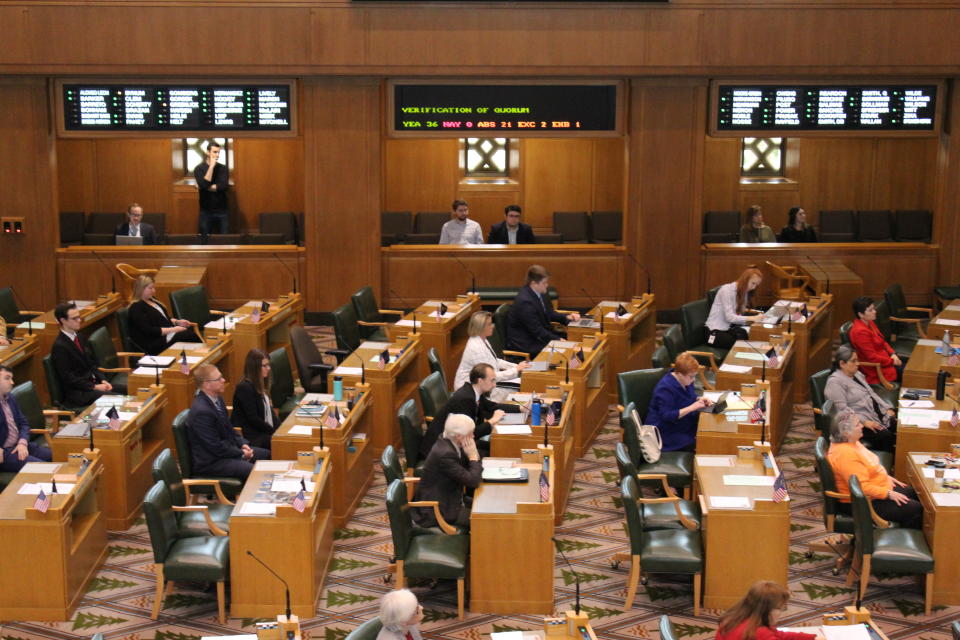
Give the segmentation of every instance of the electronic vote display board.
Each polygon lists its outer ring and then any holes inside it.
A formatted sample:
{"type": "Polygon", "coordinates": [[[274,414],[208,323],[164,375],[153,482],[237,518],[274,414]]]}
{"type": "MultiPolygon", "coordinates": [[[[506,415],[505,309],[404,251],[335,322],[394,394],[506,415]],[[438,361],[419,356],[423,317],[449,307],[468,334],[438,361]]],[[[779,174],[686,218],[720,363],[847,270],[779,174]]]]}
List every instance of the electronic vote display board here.
{"type": "Polygon", "coordinates": [[[710,128],[713,135],[778,135],[789,136],[825,134],[836,135],[932,135],[939,130],[939,99],[943,94],[943,86],[935,82],[910,84],[904,83],[845,83],[841,84],[765,83],[733,83],[719,82],[714,85],[710,128]]]}
{"type": "Polygon", "coordinates": [[[291,132],[293,128],[293,93],[291,83],[255,84],[178,83],[174,84],[144,83],[87,83],[65,81],[59,84],[59,122],[64,132],[99,132],[138,133],[148,132],[213,134],[227,132],[231,134],[277,132],[291,132]]]}
{"type": "Polygon", "coordinates": [[[398,82],[389,84],[392,132],[456,136],[480,136],[492,134],[515,136],[574,133],[593,135],[618,132],[618,108],[619,86],[617,82],[572,84],[518,83],[460,84],[422,84],[398,82]]]}

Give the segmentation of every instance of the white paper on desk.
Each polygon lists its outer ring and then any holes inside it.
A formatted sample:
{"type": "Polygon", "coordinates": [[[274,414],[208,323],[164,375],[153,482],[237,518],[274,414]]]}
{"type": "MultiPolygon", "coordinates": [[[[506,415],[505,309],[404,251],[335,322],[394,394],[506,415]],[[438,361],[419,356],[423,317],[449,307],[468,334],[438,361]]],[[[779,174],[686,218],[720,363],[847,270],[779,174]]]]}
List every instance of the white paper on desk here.
{"type": "Polygon", "coordinates": [[[318,424],[314,426],[302,425],[294,425],[289,429],[288,434],[293,435],[302,435],[311,436],[314,434],[314,430],[322,427],[318,424]]]}
{"type": "Polygon", "coordinates": [[[51,473],[49,474],[57,473],[62,463],[29,462],[21,468],[20,473],[51,473]]]}
{"type": "Polygon", "coordinates": [[[937,320],[932,324],[939,324],[951,326],[960,326],[960,320],[942,318],[937,320]]]}
{"type": "Polygon", "coordinates": [[[138,367],[132,371],[131,375],[155,376],[158,369],[151,367],[146,367],[142,366],[138,367]]]}
{"type": "Polygon", "coordinates": [[[716,403],[719,399],[726,391],[704,391],[703,397],[707,399],[712,403],[716,403]]]}
{"type": "Polygon", "coordinates": [[[518,377],[510,379],[499,381],[498,384],[502,383],[506,384],[510,384],[519,385],[522,383],[521,377],[519,375],[518,377]]]}
{"type": "Polygon", "coordinates": [[[82,309],[90,307],[94,305],[94,301],[90,300],[73,300],[72,302],[76,305],[78,309],[82,309]]]}
{"type": "Polygon", "coordinates": [[[289,470],[294,462],[290,461],[282,461],[262,460],[258,460],[255,464],[254,470],[261,471],[276,471],[285,472],[289,470]]]}
{"type": "Polygon", "coordinates": [[[132,420],[137,416],[138,412],[134,411],[133,412],[123,411],[118,411],[118,419],[122,422],[126,422],[132,420]]]}
{"type": "Polygon", "coordinates": [[[626,308],[631,303],[624,301],[602,300],[598,306],[607,307],[616,307],[621,305],[626,308]]]}
{"type": "Polygon", "coordinates": [[[629,319],[634,314],[630,312],[623,314],[619,315],[615,312],[609,312],[603,317],[616,320],[623,319],[629,319]]]}
{"type": "Polygon", "coordinates": [[[262,307],[262,300],[249,300],[248,302],[241,306],[250,307],[262,307]]]}
{"type": "Polygon", "coordinates": [[[168,367],[174,362],[175,358],[172,356],[145,356],[139,359],[140,365],[156,365],[160,367],[168,367]]]}
{"type": "Polygon", "coordinates": [[[933,402],[928,400],[908,400],[901,398],[900,401],[900,408],[908,408],[923,409],[932,408],[935,406],[933,402]]]}
{"type": "Polygon", "coordinates": [[[953,507],[960,506],[960,493],[953,493],[935,492],[931,494],[934,501],[938,506],[953,507]]]}
{"type": "Polygon", "coordinates": [[[483,469],[494,468],[512,468],[515,464],[515,460],[511,459],[495,458],[491,458],[483,458],[481,462],[483,469]]]}
{"type": "MultiPolygon", "coordinates": [[[[42,489],[46,495],[52,495],[52,483],[25,483],[17,492],[21,495],[38,495],[42,489]]],[[[64,494],[69,493],[74,487],[75,483],[59,483],[57,486],[57,493],[64,494]]]]}
{"type": "Polygon", "coordinates": [[[243,504],[239,511],[241,515],[275,515],[276,506],[280,506],[276,503],[262,503],[248,502],[243,504]]]}
{"type": "Polygon", "coordinates": [[[821,629],[826,640],[870,640],[870,636],[865,625],[861,624],[853,625],[824,625],[821,629]]]}
{"type": "Polygon", "coordinates": [[[307,393],[300,401],[301,406],[314,403],[327,403],[333,401],[333,394],[315,393],[307,393]]]}
{"type": "Polygon", "coordinates": [[[773,486],[775,479],[773,476],[749,475],[741,475],[729,474],[723,476],[724,484],[728,486],[773,486]]]}
{"type": "MultiPolygon", "coordinates": [[[[407,326],[414,327],[414,321],[410,319],[401,319],[394,324],[397,326],[407,326]]],[[[418,319],[418,324],[422,326],[422,314],[418,319]]]]}
{"type": "Polygon", "coordinates": [[[380,351],[390,348],[390,343],[386,342],[365,341],[361,344],[359,348],[374,349],[380,351]]]}
{"type": "MultiPolygon", "coordinates": [[[[296,493],[301,490],[301,481],[297,478],[280,478],[278,477],[273,480],[271,487],[271,491],[277,492],[296,493]]],[[[313,493],[315,483],[311,481],[304,481],[307,493],[313,493]]]]}
{"type": "Polygon", "coordinates": [[[503,435],[532,435],[532,430],[530,425],[498,425],[495,426],[498,434],[503,435]]]}
{"type": "Polygon", "coordinates": [[[939,346],[943,343],[941,340],[925,339],[920,339],[916,342],[918,346],[939,346]]]}
{"type": "Polygon", "coordinates": [[[548,370],[549,363],[546,361],[532,361],[526,371],[537,372],[543,372],[548,370]]]}
{"type": "Polygon", "coordinates": [[[185,356],[188,365],[195,364],[199,363],[200,362],[204,359],[203,356],[185,356]]]}
{"type": "Polygon", "coordinates": [[[352,367],[338,366],[333,373],[335,375],[345,375],[360,376],[362,373],[362,369],[359,367],[352,367]]]}
{"type": "Polygon", "coordinates": [[[523,640],[523,631],[509,631],[507,632],[495,632],[490,634],[491,640],[523,640]]]}
{"type": "Polygon", "coordinates": [[[207,349],[206,345],[202,343],[184,342],[176,342],[172,344],[167,348],[174,349],[184,351],[193,351],[207,349]]]}
{"type": "Polygon", "coordinates": [[[739,365],[724,363],[719,368],[719,370],[731,373],[747,373],[751,372],[753,368],[750,366],[739,365]]]}
{"type": "Polygon", "coordinates": [[[45,322],[29,321],[19,323],[16,328],[39,330],[45,328],[45,322]]]}
{"type": "Polygon", "coordinates": [[[938,429],[940,421],[949,421],[951,416],[951,411],[946,411],[923,409],[901,409],[898,413],[898,419],[899,423],[928,429],[938,429]]]}
{"type": "MultiPolygon", "coordinates": [[[[370,358],[369,362],[376,363],[380,362],[380,355],[379,353],[370,358]]],[[[395,363],[400,356],[389,354],[389,364],[395,363]]]]}
{"type": "MultiPolygon", "coordinates": [[[[960,469],[954,468],[944,469],[944,479],[960,479],[960,469]]],[[[935,478],[935,469],[930,467],[924,466],[922,469],[923,475],[928,478],[935,478]]]]}
{"type": "Polygon", "coordinates": [[[733,456],[707,455],[701,455],[695,457],[696,464],[702,467],[729,467],[733,466],[733,456]]]}
{"type": "Polygon", "coordinates": [[[419,306],[424,307],[439,307],[441,303],[441,301],[437,300],[429,300],[424,302],[419,306]]]}
{"type": "Polygon", "coordinates": [[[744,359],[762,361],[766,359],[766,356],[762,354],[751,352],[741,352],[743,351],[735,353],[736,358],[744,359]]]}
{"type": "Polygon", "coordinates": [[[521,469],[513,467],[512,468],[502,467],[491,467],[483,470],[482,477],[485,480],[500,480],[517,479],[521,477],[521,469]]]}
{"type": "Polygon", "coordinates": [[[558,340],[554,340],[549,342],[546,348],[552,347],[556,349],[569,349],[575,347],[578,343],[570,341],[558,340]]]}
{"type": "Polygon", "coordinates": [[[722,496],[709,496],[709,507],[716,509],[750,509],[750,503],[749,498],[745,497],[731,496],[732,497],[722,496]]]}

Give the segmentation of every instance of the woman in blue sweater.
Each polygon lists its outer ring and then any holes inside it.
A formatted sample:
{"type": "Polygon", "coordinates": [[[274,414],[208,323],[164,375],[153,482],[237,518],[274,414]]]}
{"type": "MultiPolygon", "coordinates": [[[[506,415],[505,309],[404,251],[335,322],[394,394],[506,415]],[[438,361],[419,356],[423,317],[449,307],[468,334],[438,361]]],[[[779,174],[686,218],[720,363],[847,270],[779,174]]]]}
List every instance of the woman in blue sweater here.
{"type": "Polygon", "coordinates": [[[662,378],[655,388],[644,424],[655,425],[660,429],[662,444],[662,451],[695,451],[698,418],[700,410],[713,404],[707,399],[696,395],[694,383],[699,367],[697,360],[686,351],[678,355],[671,371],[662,378]]]}

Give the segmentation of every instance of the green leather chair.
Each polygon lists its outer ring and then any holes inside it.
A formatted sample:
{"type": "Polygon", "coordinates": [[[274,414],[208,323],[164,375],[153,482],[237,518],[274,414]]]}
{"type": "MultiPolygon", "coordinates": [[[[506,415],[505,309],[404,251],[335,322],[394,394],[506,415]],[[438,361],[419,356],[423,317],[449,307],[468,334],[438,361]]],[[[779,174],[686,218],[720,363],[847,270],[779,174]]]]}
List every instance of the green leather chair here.
{"type": "Polygon", "coordinates": [[[395,480],[403,481],[405,477],[398,457],[395,450],[392,445],[387,445],[384,449],[381,455],[381,466],[388,486],[395,480]]]}
{"type": "MultiPolygon", "coordinates": [[[[687,528],[692,530],[700,527],[702,515],[698,501],[686,500],[679,498],[672,502],[644,503],[640,506],[644,517],[644,526],[646,530],[687,528]]],[[[648,474],[649,477],[637,478],[636,468],[629,456],[629,452],[623,443],[616,443],[615,452],[615,457],[621,481],[626,477],[634,477],[639,483],[646,481],[661,481],[666,497],[671,495],[666,476],[662,474],[648,474]]]]}
{"type": "Polygon", "coordinates": [[[651,357],[651,361],[653,368],[669,368],[674,360],[670,357],[666,347],[662,345],[655,349],[651,357]]]}
{"type": "Polygon", "coordinates": [[[934,292],[941,307],[946,306],[952,301],[960,298],[960,284],[955,286],[945,285],[934,287],[934,292]]]}
{"type": "Polygon", "coordinates": [[[51,400],[51,404],[59,409],[72,415],[77,414],[86,407],[74,407],[68,406],[64,403],[62,390],[60,384],[60,380],[53,367],[51,357],[49,354],[42,357],[42,364],[51,400]]]}
{"type": "Polygon", "coordinates": [[[31,440],[39,444],[44,444],[49,447],[51,438],[59,429],[61,418],[70,419],[74,417],[73,412],[51,409],[44,409],[35,385],[31,380],[17,385],[11,391],[11,395],[16,401],[21,411],[24,415],[31,429],[31,440]]]}
{"type": "Polygon", "coordinates": [[[431,371],[439,374],[443,383],[444,388],[449,390],[450,386],[446,379],[443,367],[438,354],[435,348],[430,347],[427,352],[428,365],[431,371]]]}
{"type": "Polygon", "coordinates": [[[645,369],[626,372],[617,374],[618,402],[621,412],[627,404],[633,403],[636,407],[641,418],[645,418],[655,388],[663,376],[667,374],[669,368],[659,368],[655,369],[645,369]]]}
{"type": "MultiPolygon", "coordinates": [[[[301,385],[307,393],[327,393],[329,372],[333,370],[334,366],[323,361],[322,355],[311,337],[302,326],[292,326],[290,330],[290,339],[301,385]]],[[[325,353],[337,356],[339,361],[348,354],[339,350],[332,352],[326,349],[325,353]]]]}
{"type": "Polygon", "coordinates": [[[106,327],[99,327],[88,338],[91,349],[99,365],[99,369],[114,388],[113,392],[119,394],[127,394],[127,375],[132,371],[131,358],[139,359],[144,353],[128,352],[117,352],[112,339],[106,327]]]}
{"type": "MultiPolygon", "coordinates": [[[[827,437],[821,436],[816,441],[814,450],[815,456],[815,467],[817,471],[820,483],[820,491],[822,499],[822,513],[825,530],[828,535],[835,534],[854,535],[855,527],[853,517],[840,512],[838,506],[840,502],[839,497],[849,497],[837,492],[835,477],[832,467],[826,457],[829,445],[827,437]]],[[[833,575],[838,575],[840,566],[851,557],[853,550],[852,546],[848,544],[836,544],[828,539],[824,542],[808,544],[806,555],[811,558],[816,551],[834,553],[838,556],[832,569],[833,575]]],[[[828,399],[827,403],[832,404],[828,399]]]]}
{"type": "Polygon", "coordinates": [[[832,372],[830,369],[823,369],[809,376],[808,380],[811,403],[814,409],[822,409],[825,399],[825,389],[827,381],[832,372]]]}
{"type": "Polygon", "coordinates": [[[218,618],[221,625],[226,624],[225,603],[225,584],[229,576],[229,537],[210,520],[208,524],[211,533],[207,535],[193,535],[186,537],[180,534],[176,513],[180,510],[195,510],[197,507],[175,507],[163,481],[158,481],[148,491],[144,499],[143,508],[152,547],[157,581],[154,604],[151,616],[156,621],[166,593],[166,581],[215,582],[217,587],[218,618]]]}
{"type": "Polygon", "coordinates": [[[450,393],[444,384],[441,374],[435,372],[430,374],[419,383],[418,388],[425,417],[428,422],[432,421],[439,411],[445,406],[449,399],[450,393]]]}
{"type": "Polygon", "coordinates": [[[884,293],[884,299],[890,314],[893,318],[904,319],[921,320],[927,322],[933,317],[933,311],[929,308],[908,306],[903,292],[902,287],[899,283],[894,283],[887,287],[884,293]]]}
{"type": "Polygon", "coordinates": [[[954,622],[951,624],[951,628],[953,640],[960,640],[960,622],[954,622]]]}
{"type": "Polygon", "coordinates": [[[642,498],[636,480],[632,477],[625,477],[621,483],[621,494],[630,546],[631,568],[627,583],[628,589],[624,606],[628,609],[632,607],[641,573],[693,574],[694,616],[700,615],[701,582],[704,560],[701,532],[682,529],[645,530],[644,525],[644,515],[639,505],[648,499],[642,498]]]}
{"type": "Polygon", "coordinates": [[[344,640],[376,640],[379,633],[382,628],[382,624],[378,616],[363,623],[358,627],[349,633],[344,640]]]}
{"type": "Polygon", "coordinates": [[[357,349],[360,345],[362,340],[359,328],[357,315],[352,303],[348,303],[339,307],[332,312],[335,334],[338,348],[351,353],[357,349]]]}
{"type": "Polygon", "coordinates": [[[635,473],[644,474],[665,474],[670,486],[683,488],[684,498],[689,499],[694,465],[694,454],[690,452],[661,452],[661,458],[655,463],[647,463],[642,456],[638,435],[631,416],[635,405],[630,401],[621,414],[621,427],[623,431],[623,444],[634,467],[635,473]]]}
{"type": "Polygon", "coordinates": [[[662,615],[659,624],[659,628],[661,636],[661,640],[680,640],[668,615],[662,615]]]}
{"type": "Polygon", "coordinates": [[[871,574],[925,574],[925,615],[930,616],[932,606],[934,558],[920,529],[894,528],[876,515],[869,500],[863,493],[859,480],[855,474],[849,478],[850,492],[855,531],[854,544],[854,562],[847,576],[847,584],[853,584],[859,570],[858,600],[862,599],[871,574]]]}
{"type": "Polygon", "coordinates": [[[876,323],[881,333],[897,354],[905,364],[912,354],[918,340],[927,337],[922,328],[920,319],[896,317],[890,312],[890,308],[886,300],[881,300],[876,303],[877,314],[876,323]]]}
{"type": "Polygon", "coordinates": [[[172,423],[172,427],[181,476],[189,481],[195,479],[207,481],[202,484],[192,485],[191,492],[208,496],[217,494],[217,486],[227,500],[234,500],[241,490],[243,484],[238,478],[211,476],[195,476],[192,467],[192,456],[189,438],[186,432],[188,427],[186,422],[190,409],[185,409],[176,416],[172,423]],[[215,485],[212,481],[217,481],[215,485]]]}
{"type": "Polygon", "coordinates": [[[6,322],[8,334],[12,335],[17,325],[25,321],[30,318],[43,314],[45,312],[39,311],[23,310],[19,309],[12,288],[8,286],[0,289],[0,315],[6,322]]]}
{"type": "Polygon", "coordinates": [[[841,325],[839,330],[840,344],[850,344],[850,331],[852,327],[852,321],[847,321],[841,325]]]}
{"type": "MultiPolygon", "coordinates": [[[[888,381],[880,375],[881,384],[871,385],[875,392],[889,402],[892,406],[897,406],[899,395],[899,385],[888,381]]],[[[841,344],[850,345],[850,331],[852,327],[852,321],[849,321],[840,326],[840,338],[841,344]]],[[[877,323],[878,328],[883,335],[884,330],[880,322],[880,305],[886,305],[882,302],[876,306],[878,310],[877,323]]],[[[878,376],[879,374],[879,364],[861,361],[861,365],[874,366],[878,367],[878,376]]],[[[904,364],[909,356],[902,356],[904,364]]],[[[912,351],[912,345],[909,350],[912,351]]]]}
{"type": "Polygon", "coordinates": [[[702,364],[716,370],[727,354],[728,350],[712,346],[707,343],[707,332],[705,324],[709,314],[710,306],[706,299],[700,299],[681,305],[681,326],[684,339],[685,350],[693,352],[698,361],[702,364]]]}
{"type": "MultiPolygon", "coordinates": [[[[128,321],[129,311],[129,307],[125,306],[121,306],[116,312],[116,316],[122,347],[127,352],[139,353],[141,354],[145,353],[144,349],[135,343],[129,335],[129,325],[128,321]]],[[[132,362],[130,366],[136,368],[136,362],[132,362]]]]}
{"type": "Polygon", "coordinates": [[[820,407],[814,409],[814,423],[821,436],[829,440],[831,432],[832,423],[836,416],[836,411],[832,400],[826,399],[820,407]]]}
{"type": "Polygon", "coordinates": [[[517,362],[525,360],[530,360],[530,354],[528,353],[505,349],[508,343],[507,338],[507,319],[512,303],[503,303],[497,307],[493,314],[494,331],[488,340],[493,347],[498,356],[504,359],[517,362]]]}
{"type": "Polygon", "coordinates": [[[398,310],[380,309],[379,305],[372,288],[366,285],[351,296],[351,301],[358,319],[361,333],[364,339],[379,341],[388,341],[388,336],[385,327],[390,321],[384,316],[396,316],[393,321],[399,320],[405,313],[398,310]]]}
{"type": "Polygon", "coordinates": [[[404,402],[398,410],[397,415],[405,457],[405,462],[408,473],[412,472],[413,476],[420,477],[424,460],[419,459],[419,450],[423,435],[423,420],[419,408],[413,398],[404,402]]]}
{"type": "Polygon", "coordinates": [[[193,286],[177,290],[170,293],[170,300],[173,317],[187,320],[195,324],[198,335],[202,336],[205,325],[216,317],[226,315],[228,313],[211,309],[204,286],[193,286]]]}
{"type": "Polygon", "coordinates": [[[209,528],[207,524],[207,515],[221,529],[229,533],[229,522],[233,509],[233,503],[227,500],[220,489],[218,482],[210,480],[184,479],[177,464],[169,448],[165,448],[154,460],[152,467],[152,477],[155,482],[163,482],[170,495],[172,504],[177,508],[191,505],[191,488],[200,485],[211,486],[220,500],[219,504],[202,505],[200,510],[175,512],[178,526],[178,533],[182,537],[209,535],[209,528]]]}
{"type": "Polygon", "coordinates": [[[285,420],[290,413],[295,410],[299,402],[303,399],[304,395],[295,393],[294,381],[289,359],[286,348],[282,347],[269,353],[269,358],[273,379],[270,391],[272,405],[277,408],[281,422],[285,420]]]}
{"type": "Polygon", "coordinates": [[[464,583],[468,564],[469,536],[457,532],[456,528],[444,521],[439,511],[439,504],[435,501],[408,502],[405,483],[396,479],[387,487],[386,502],[396,560],[396,588],[404,588],[407,578],[457,579],[459,619],[463,619],[464,609],[464,583]],[[448,535],[415,535],[410,513],[410,507],[433,508],[440,527],[448,535]]]}
{"type": "MultiPolygon", "coordinates": [[[[673,324],[664,332],[663,339],[663,345],[667,350],[670,360],[666,367],[669,368],[680,354],[685,351],[685,344],[681,325],[677,324],[673,324]]],[[[706,389],[711,390],[715,388],[717,370],[701,364],[696,384],[699,391],[706,389]]],[[[702,357],[707,357],[705,352],[699,354],[702,357]]]]}

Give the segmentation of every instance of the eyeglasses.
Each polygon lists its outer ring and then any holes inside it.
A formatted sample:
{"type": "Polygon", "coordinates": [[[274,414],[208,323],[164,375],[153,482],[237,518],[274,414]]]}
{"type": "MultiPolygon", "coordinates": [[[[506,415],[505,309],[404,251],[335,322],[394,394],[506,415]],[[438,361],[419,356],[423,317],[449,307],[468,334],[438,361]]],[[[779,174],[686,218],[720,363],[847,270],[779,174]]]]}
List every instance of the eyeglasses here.
{"type": "Polygon", "coordinates": [[[226,379],[223,375],[218,378],[205,380],[205,382],[218,382],[225,381],[226,379]]]}

